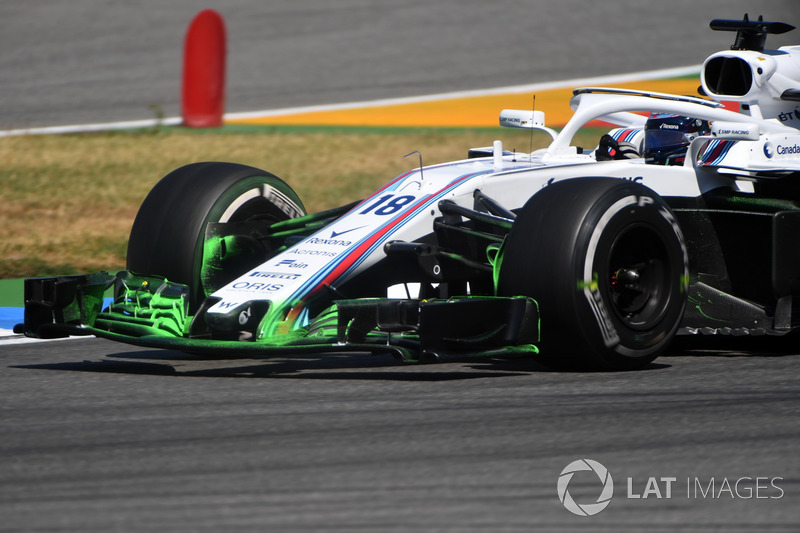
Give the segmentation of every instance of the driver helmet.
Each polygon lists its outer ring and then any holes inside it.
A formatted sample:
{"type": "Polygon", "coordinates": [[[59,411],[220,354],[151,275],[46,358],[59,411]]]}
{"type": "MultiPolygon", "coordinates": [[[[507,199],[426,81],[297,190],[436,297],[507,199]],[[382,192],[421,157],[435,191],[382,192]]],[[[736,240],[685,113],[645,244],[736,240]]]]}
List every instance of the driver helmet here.
{"type": "Polygon", "coordinates": [[[652,114],[646,122],[643,149],[643,156],[647,163],[666,165],[683,163],[688,146],[694,138],[709,133],[710,129],[708,121],[690,117],[671,114],[652,114]]]}

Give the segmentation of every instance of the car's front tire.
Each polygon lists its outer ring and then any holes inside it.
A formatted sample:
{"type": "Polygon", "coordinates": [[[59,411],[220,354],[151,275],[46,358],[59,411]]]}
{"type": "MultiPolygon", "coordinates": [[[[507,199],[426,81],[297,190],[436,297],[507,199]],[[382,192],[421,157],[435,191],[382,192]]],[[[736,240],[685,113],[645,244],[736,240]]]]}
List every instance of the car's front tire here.
{"type": "Polygon", "coordinates": [[[142,204],[132,227],[127,252],[127,269],[139,273],[163,276],[172,281],[188,285],[191,290],[191,308],[195,309],[206,295],[202,277],[206,229],[209,224],[221,222],[244,223],[255,220],[274,222],[302,216],[306,211],[300,199],[290,186],[271,173],[256,168],[238,164],[219,162],[206,162],[192,164],[176,169],[155,185],[142,204]]]}
{"type": "Polygon", "coordinates": [[[654,191],[639,184],[611,178],[576,178],[553,183],[529,199],[520,212],[505,243],[497,291],[502,295],[525,295],[535,298],[540,305],[543,361],[556,366],[575,368],[636,369],[652,361],[668,344],[676,332],[685,307],[688,272],[687,252],[681,231],[670,208],[654,191]]]}

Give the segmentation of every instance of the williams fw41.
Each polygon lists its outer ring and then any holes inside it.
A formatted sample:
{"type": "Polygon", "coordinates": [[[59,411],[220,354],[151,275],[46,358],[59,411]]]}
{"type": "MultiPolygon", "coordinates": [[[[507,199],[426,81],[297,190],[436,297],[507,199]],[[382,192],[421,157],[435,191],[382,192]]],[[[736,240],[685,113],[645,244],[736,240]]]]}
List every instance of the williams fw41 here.
{"type": "Polygon", "coordinates": [[[501,126],[546,130],[553,138],[548,147],[528,154],[505,151],[500,144],[471,150],[467,159],[415,169],[393,179],[368,198],[339,208],[309,215],[291,187],[269,172],[233,163],[207,162],[183,166],[164,177],[146,197],[131,229],[126,271],[26,280],[25,322],[17,330],[33,337],[92,335],[141,346],[248,357],[341,351],[389,352],[408,362],[458,357],[536,354],[547,364],[576,368],[635,369],[652,361],[676,335],[780,335],[800,325],[794,299],[800,288],[800,45],[765,50],[767,35],[793,30],[789,24],[745,19],[714,21],[711,29],[736,32],[734,48],[711,55],[702,65],[700,97],[604,88],[579,88],[572,99],[573,117],[559,133],[545,126],[542,112],[506,110],[500,113],[501,126]],[[616,126],[590,151],[570,145],[577,131],[596,118],[616,126]],[[113,286],[113,304],[103,305],[105,292],[113,286]],[[738,111],[729,110],[722,102],[738,103],[738,111]]]}

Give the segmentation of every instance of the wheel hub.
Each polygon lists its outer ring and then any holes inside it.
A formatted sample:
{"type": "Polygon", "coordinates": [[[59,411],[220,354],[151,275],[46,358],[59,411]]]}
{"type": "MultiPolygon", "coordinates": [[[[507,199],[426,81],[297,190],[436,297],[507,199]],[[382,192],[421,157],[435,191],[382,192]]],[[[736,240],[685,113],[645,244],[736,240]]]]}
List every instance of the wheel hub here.
{"type": "Polygon", "coordinates": [[[616,292],[621,292],[627,289],[635,289],[641,277],[638,271],[634,268],[619,268],[612,276],[612,283],[611,281],[612,289],[616,292]]]}
{"type": "Polygon", "coordinates": [[[656,234],[642,226],[632,228],[622,234],[613,246],[609,266],[609,290],[613,309],[619,318],[629,326],[635,329],[646,328],[659,320],[667,306],[669,291],[665,289],[669,282],[667,276],[668,271],[665,267],[666,259],[665,253],[656,234]]]}

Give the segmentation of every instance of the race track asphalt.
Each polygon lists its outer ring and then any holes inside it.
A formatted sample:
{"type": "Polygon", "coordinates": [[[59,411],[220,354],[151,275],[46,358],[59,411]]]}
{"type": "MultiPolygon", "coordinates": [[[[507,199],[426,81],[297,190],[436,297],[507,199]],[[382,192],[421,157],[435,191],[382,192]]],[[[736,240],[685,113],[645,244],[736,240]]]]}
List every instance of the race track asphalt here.
{"type": "MultiPolygon", "coordinates": [[[[758,356],[724,351],[685,351],[660,358],[646,371],[622,373],[564,373],[548,371],[530,360],[473,361],[408,367],[381,356],[335,355],[261,361],[190,360],[180,353],[135,349],[101,340],[68,340],[3,347],[0,464],[0,530],[127,531],[441,531],[445,532],[612,531],[796,531],[800,518],[800,478],[797,370],[800,354],[762,351],[758,356]],[[602,513],[589,517],[574,516],[561,505],[555,488],[562,470],[574,460],[592,458],[607,467],[614,481],[613,499],[602,513]]],[[[575,501],[593,504],[602,488],[597,477],[586,475],[573,479],[568,487],[575,501]]]]}
{"type": "MultiPolygon", "coordinates": [[[[733,0],[652,2],[561,0],[556,1],[412,0],[350,0],[333,2],[321,0],[228,0],[216,8],[225,19],[228,37],[227,111],[236,112],[414,96],[619,74],[700,64],[708,54],[732,46],[734,34],[708,30],[712,18],[741,18],[745,12],[800,26],[800,4],[794,0],[733,0]]],[[[180,115],[181,74],[184,36],[191,18],[210,4],[192,0],[116,2],[38,0],[34,2],[3,2],[0,6],[0,51],[0,130],[142,119],[180,115]]],[[[769,37],[770,47],[796,43],[791,34],[769,37]]]]}
{"type": "MultiPolygon", "coordinates": [[[[382,356],[338,355],[264,361],[193,360],[174,352],[137,349],[96,339],[0,344],[0,531],[434,531],[451,532],[608,531],[797,531],[800,526],[799,349],[729,338],[725,344],[675,348],[644,371],[627,373],[565,373],[549,371],[529,360],[493,360],[406,367],[382,356]],[[556,485],[565,467],[577,459],[592,459],[606,466],[614,481],[613,497],[606,509],[592,517],[574,516],[560,503],[556,485]]],[[[758,5],[742,1],[640,3],[620,0],[592,3],[567,0],[545,3],[455,1],[347,2],[232,0],[222,8],[230,34],[228,110],[243,111],[408,96],[698,64],[710,52],[730,46],[732,35],[707,32],[710,17],[738,18],[745,11],[800,25],[797,2],[790,0],[758,5]]],[[[203,6],[188,0],[103,3],[47,1],[0,5],[2,55],[0,87],[0,129],[147,118],[158,108],[168,115],[179,113],[180,44],[186,23],[203,6]]],[[[599,479],[581,471],[569,483],[569,492],[580,504],[595,502],[601,489],[599,479]]]]}

